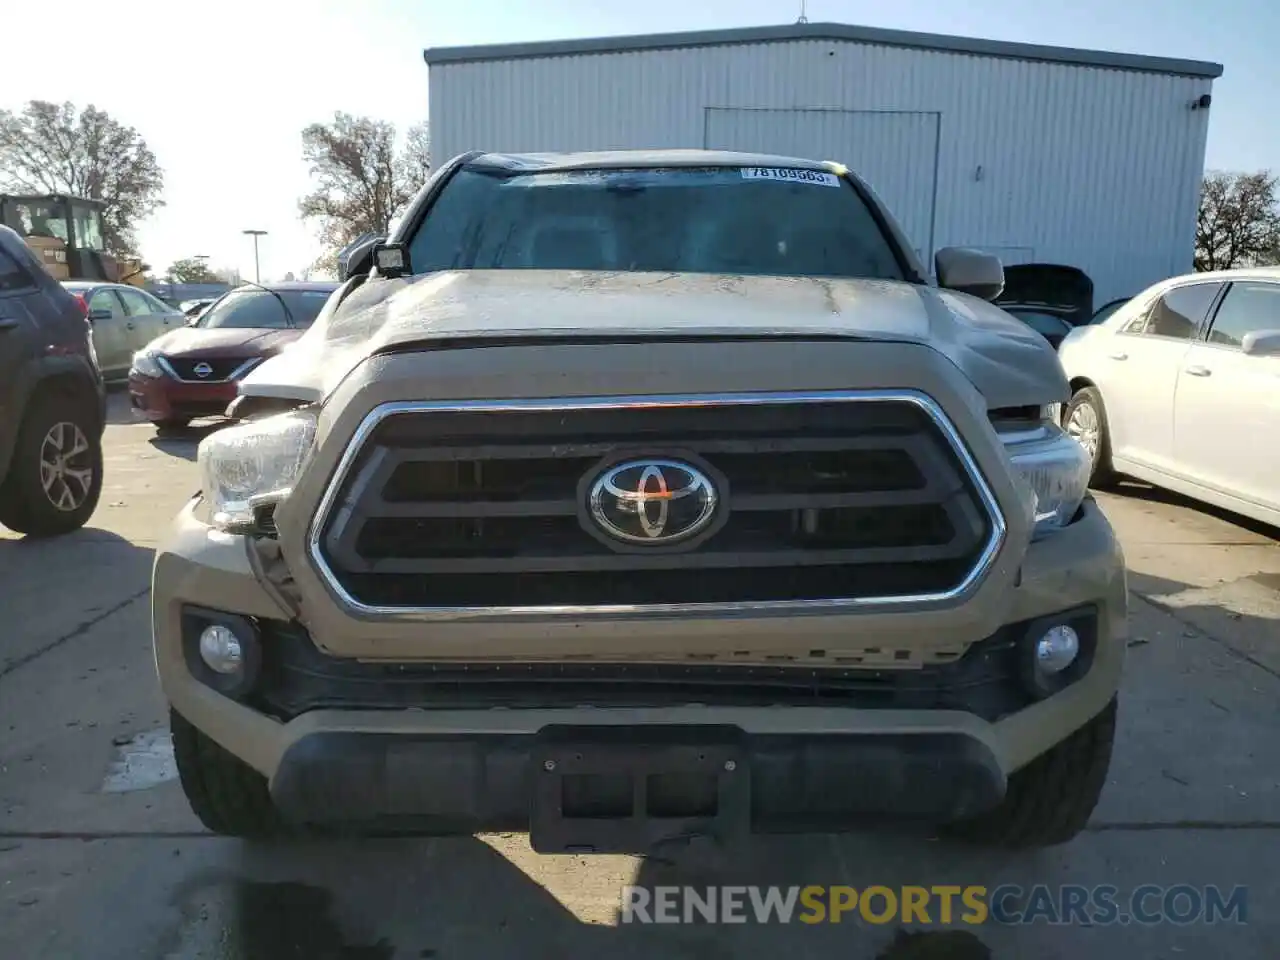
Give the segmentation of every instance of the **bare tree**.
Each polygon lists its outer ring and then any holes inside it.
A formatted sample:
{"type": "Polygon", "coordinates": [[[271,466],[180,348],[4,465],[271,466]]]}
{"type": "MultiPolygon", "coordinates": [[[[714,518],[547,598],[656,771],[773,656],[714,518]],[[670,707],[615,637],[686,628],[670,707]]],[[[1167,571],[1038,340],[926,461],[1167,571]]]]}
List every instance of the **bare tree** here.
{"type": "Polygon", "coordinates": [[[402,159],[411,197],[429,178],[431,170],[429,126],[424,122],[412,126],[408,129],[402,159]]]}
{"type": "Polygon", "coordinates": [[[104,239],[110,253],[131,254],[136,252],[135,228],[162,203],[163,173],[155,156],[139,133],[90,105],[79,111],[69,102],[61,104],[31,100],[20,113],[0,110],[0,185],[15,192],[40,193],[65,193],[102,201],[104,239]]]}
{"type": "Polygon", "coordinates": [[[301,217],[318,221],[318,237],[328,251],[316,263],[317,268],[332,271],[337,250],[366,232],[386,236],[395,217],[400,214],[430,173],[429,142],[425,124],[410,128],[403,148],[396,150],[394,126],[387,122],[338,112],[331,123],[310,125],[302,131],[303,151],[316,187],[299,201],[301,217]]]}
{"type": "Polygon", "coordinates": [[[1211,171],[1204,177],[1199,205],[1195,242],[1195,266],[1197,271],[1218,270],[1276,262],[1276,255],[1280,248],[1280,212],[1277,208],[1277,178],[1267,171],[1251,173],[1211,171]]]}

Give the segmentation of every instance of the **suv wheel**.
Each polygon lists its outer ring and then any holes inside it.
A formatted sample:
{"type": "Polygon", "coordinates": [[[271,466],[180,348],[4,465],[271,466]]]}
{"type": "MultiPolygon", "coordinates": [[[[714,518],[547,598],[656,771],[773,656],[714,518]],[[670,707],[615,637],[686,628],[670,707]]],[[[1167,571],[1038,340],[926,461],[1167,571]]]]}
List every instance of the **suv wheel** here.
{"type": "Polygon", "coordinates": [[[1111,461],[1111,448],[1105,408],[1100,392],[1093,386],[1081,388],[1073,395],[1063,413],[1062,420],[1065,431],[1080,442],[1089,455],[1091,463],[1090,485],[1097,487],[1104,486],[1115,479],[1111,461]]]}
{"type": "Polygon", "coordinates": [[[96,414],[72,397],[49,394],[33,400],[22,423],[6,478],[0,488],[0,522],[14,531],[36,537],[52,536],[70,532],[84,526],[96,508],[102,487],[103,461],[100,426],[96,414]]]}
{"type": "Polygon", "coordinates": [[[207,829],[217,834],[245,838],[263,838],[284,833],[285,829],[271,800],[266,778],[231,754],[171,709],[170,726],[176,764],[181,785],[193,811],[207,829]]]}
{"type": "Polygon", "coordinates": [[[1038,848],[1067,843],[1083,830],[1098,801],[1106,780],[1114,741],[1117,702],[1114,698],[1101,713],[1065,740],[1011,776],[1006,797],[1000,806],[981,817],[948,825],[944,833],[958,839],[1005,848],[1038,848]]]}

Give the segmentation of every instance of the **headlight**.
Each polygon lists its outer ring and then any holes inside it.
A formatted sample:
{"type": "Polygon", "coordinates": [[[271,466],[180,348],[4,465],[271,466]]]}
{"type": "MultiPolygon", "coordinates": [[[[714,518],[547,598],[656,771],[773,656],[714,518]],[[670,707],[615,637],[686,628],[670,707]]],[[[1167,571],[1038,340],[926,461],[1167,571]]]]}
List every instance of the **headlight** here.
{"type": "Polygon", "coordinates": [[[300,410],[246,422],[220,430],[204,439],[197,450],[203,493],[209,502],[213,526],[228,532],[244,531],[254,525],[253,505],[265,499],[281,499],[287,495],[301,471],[312,448],[317,420],[313,412],[300,410]]]}
{"type": "Polygon", "coordinates": [[[163,376],[163,372],[157,360],[157,355],[148,349],[144,349],[134,353],[132,360],[132,371],[146,377],[157,378],[163,376]]]}
{"type": "Polygon", "coordinates": [[[1045,422],[1038,429],[1004,436],[1005,446],[1015,471],[1030,488],[1034,498],[1035,536],[1039,537],[1065,526],[1075,514],[1087,493],[1091,467],[1088,455],[1081,445],[1052,422],[1045,422]]]}

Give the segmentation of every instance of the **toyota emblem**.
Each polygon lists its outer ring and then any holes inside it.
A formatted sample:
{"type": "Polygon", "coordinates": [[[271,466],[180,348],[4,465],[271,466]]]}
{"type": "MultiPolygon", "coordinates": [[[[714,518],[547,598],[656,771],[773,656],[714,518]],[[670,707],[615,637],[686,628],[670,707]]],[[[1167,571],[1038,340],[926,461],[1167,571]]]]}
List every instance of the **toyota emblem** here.
{"type": "Polygon", "coordinates": [[[691,464],[674,460],[638,459],[621,462],[602,473],[590,487],[588,502],[591,519],[609,536],[626,543],[667,546],[689,539],[706,529],[715,518],[719,497],[711,478],[691,464]]]}
{"type": "Polygon", "coordinates": [[[199,362],[193,368],[193,373],[200,378],[208,378],[213,372],[211,365],[206,362],[199,362]]]}

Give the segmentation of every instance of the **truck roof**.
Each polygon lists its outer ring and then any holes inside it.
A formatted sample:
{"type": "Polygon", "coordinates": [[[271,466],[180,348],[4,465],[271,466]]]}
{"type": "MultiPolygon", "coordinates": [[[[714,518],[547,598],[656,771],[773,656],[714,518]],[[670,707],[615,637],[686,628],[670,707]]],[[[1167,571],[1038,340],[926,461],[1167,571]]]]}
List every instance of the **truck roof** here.
{"type": "Polygon", "coordinates": [[[24,194],[0,193],[0,201],[27,202],[45,201],[64,202],[72,202],[89,205],[100,208],[105,206],[104,201],[69,193],[55,192],[54,193],[24,194]]]}
{"type": "Polygon", "coordinates": [[[832,162],[772,155],[715,150],[687,149],[659,149],[655,150],[629,150],[515,154],[485,153],[471,159],[470,165],[488,166],[510,171],[543,172],[594,169],[745,167],[777,167],[816,170],[831,170],[832,162]]]}

